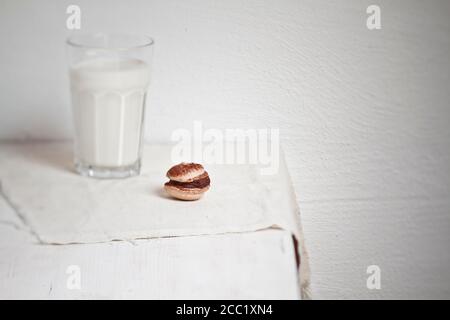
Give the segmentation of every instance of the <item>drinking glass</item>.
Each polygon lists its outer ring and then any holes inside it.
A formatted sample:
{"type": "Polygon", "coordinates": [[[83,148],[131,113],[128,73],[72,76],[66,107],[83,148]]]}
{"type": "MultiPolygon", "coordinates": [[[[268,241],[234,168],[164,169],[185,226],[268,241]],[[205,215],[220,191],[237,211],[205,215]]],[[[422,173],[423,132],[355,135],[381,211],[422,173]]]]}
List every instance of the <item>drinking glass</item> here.
{"type": "Polygon", "coordinates": [[[67,41],[72,109],[74,124],[74,163],[76,171],[81,175],[99,178],[122,178],[138,175],[140,171],[143,139],[146,97],[150,82],[152,53],[154,42],[151,38],[146,36],[96,33],[70,36],[67,41]]]}

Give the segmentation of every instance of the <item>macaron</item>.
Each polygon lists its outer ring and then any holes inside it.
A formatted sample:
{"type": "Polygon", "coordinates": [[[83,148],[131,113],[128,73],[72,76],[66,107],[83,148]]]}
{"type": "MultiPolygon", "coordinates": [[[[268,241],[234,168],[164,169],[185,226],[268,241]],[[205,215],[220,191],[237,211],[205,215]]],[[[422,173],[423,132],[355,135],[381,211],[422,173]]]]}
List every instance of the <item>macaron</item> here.
{"type": "Polygon", "coordinates": [[[181,163],[174,166],[169,169],[166,176],[171,180],[165,183],[164,188],[169,195],[177,199],[191,201],[200,199],[207,190],[208,192],[210,185],[210,177],[201,164],[193,163],[181,163]]]}

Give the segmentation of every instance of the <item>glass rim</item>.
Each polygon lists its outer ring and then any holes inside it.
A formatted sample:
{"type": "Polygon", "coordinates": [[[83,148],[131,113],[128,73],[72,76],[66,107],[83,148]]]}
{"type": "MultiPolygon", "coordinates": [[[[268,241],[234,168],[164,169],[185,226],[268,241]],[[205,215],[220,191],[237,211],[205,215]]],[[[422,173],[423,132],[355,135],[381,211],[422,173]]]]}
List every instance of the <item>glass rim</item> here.
{"type": "Polygon", "coordinates": [[[120,51],[124,51],[143,48],[152,46],[154,43],[154,38],[145,35],[137,34],[113,33],[96,32],[98,33],[89,33],[77,34],[71,35],[66,38],[66,44],[73,47],[89,49],[105,50],[120,51]],[[85,43],[80,39],[84,37],[89,38],[100,37],[98,36],[117,37],[128,37],[142,40],[140,41],[136,40],[137,43],[135,45],[121,46],[114,46],[110,47],[103,45],[94,45],[85,43]]]}

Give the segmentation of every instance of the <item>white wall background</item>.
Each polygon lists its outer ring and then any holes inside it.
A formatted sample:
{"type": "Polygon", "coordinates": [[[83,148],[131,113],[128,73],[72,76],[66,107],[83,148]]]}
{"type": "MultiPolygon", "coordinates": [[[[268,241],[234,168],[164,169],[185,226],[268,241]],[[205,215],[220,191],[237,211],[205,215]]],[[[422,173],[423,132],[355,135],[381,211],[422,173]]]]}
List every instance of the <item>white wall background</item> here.
{"type": "Polygon", "coordinates": [[[205,127],[226,128],[280,128],[282,141],[301,208],[305,234],[312,261],[313,289],[316,298],[450,298],[450,105],[450,1],[356,1],[257,0],[119,1],[24,1],[0,0],[0,139],[43,138],[70,138],[71,124],[63,41],[70,32],[65,28],[66,6],[77,3],[82,9],[82,31],[118,31],[151,34],[156,40],[153,81],[147,116],[147,138],[151,140],[168,140],[173,129],[180,127],[191,128],[194,120],[203,120],[205,127]],[[366,266],[378,264],[382,271],[382,290],[369,292],[366,287],[366,266]],[[380,5],[382,14],[382,30],[370,31],[366,28],[366,7],[374,3],[380,5]]]}

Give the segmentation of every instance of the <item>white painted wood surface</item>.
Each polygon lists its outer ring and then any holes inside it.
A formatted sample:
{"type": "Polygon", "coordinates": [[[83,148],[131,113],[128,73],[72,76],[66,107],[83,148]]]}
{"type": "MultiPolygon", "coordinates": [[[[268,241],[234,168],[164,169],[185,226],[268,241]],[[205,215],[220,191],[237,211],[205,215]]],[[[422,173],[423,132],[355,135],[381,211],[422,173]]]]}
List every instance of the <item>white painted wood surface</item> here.
{"type": "Polygon", "coordinates": [[[0,299],[7,299],[205,299],[300,299],[292,236],[288,232],[279,230],[268,230],[250,233],[207,236],[164,238],[124,242],[114,242],[78,245],[39,245],[5,201],[0,198],[0,299]],[[81,289],[68,289],[67,284],[70,274],[65,273],[70,265],[80,266],[81,289]]]}

